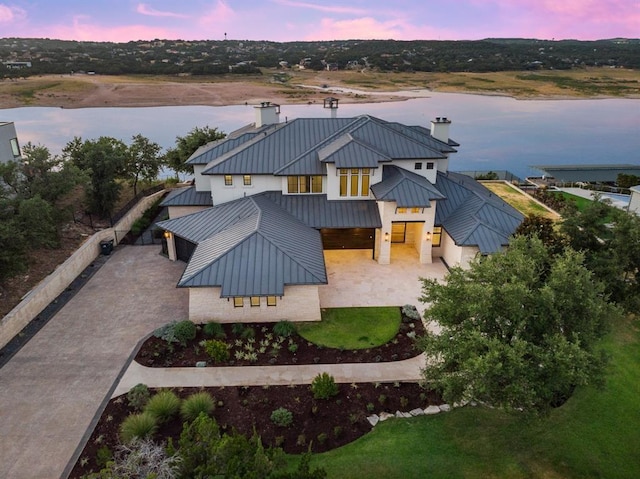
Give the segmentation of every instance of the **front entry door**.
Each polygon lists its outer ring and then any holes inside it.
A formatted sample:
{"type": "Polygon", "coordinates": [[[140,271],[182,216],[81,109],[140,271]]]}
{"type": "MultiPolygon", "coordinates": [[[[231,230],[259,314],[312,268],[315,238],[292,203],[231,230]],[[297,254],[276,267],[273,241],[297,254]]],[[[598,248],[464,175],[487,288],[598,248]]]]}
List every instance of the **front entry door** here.
{"type": "Polygon", "coordinates": [[[391,239],[391,243],[405,243],[406,227],[406,222],[392,222],[391,239]]]}

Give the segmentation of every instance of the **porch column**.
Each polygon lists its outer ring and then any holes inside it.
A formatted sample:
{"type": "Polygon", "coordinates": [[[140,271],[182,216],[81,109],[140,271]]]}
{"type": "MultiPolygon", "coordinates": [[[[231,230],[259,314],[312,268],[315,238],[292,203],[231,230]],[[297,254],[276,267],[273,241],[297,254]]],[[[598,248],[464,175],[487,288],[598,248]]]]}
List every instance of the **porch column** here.
{"type": "Polygon", "coordinates": [[[168,256],[171,261],[175,261],[178,259],[177,258],[174,235],[171,233],[167,231],[165,231],[164,235],[166,239],[167,242],[167,246],[168,256]]]}
{"type": "Polygon", "coordinates": [[[377,237],[376,241],[377,241],[379,245],[378,250],[378,255],[377,259],[379,264],[390,264],[391,248],[391,229],[390,224],[388,228],[383,227],[380,231],[380,233],[377,237]]]}
{"type": "Polygon", "coordinates": [[[428,222],[424,222],[422,226],[420,238],[419,258],[420,264],[428,264],[432,263],[432,233],[433,235],[432,226],[428,222]]]}

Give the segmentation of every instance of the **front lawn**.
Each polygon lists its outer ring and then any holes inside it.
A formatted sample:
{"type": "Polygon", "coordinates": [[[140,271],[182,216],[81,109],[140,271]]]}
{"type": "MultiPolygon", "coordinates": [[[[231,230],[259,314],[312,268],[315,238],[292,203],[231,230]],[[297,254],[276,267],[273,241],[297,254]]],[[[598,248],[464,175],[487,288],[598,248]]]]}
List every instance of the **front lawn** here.
{"type": "Polygon", "coordinates": [[[579,389],[567,403],[544,418],[528,420],[494,410],[468,407],[435,416],[425,416],[404,420],[393,419],[377,425],[371,433],[346,446],[314,457],[311,464],[327,469],[328,478],[367,478],[374,477],[397,478],[519,478],[534,477],[557,478],[640,478],[640,456],[637,451],[640,440],[640,409],[637,404],[640,393],[640,337],[638,320],[628,320],[616,326],[605,342],[607,351],[611,356],[606,388],[601,391],[591,388],[579,389]]]}
{"type": "Polygon", "coordinates": [[[353,308],[334,308],[322,310],[322,321],[311,323],[297,323],[298,333],[308,341],[325,347],[348,350],[353,349],[366,349],[382,345],[393,339],[399,330],[401,319],[400,307],[355,307],[353,308]]]}

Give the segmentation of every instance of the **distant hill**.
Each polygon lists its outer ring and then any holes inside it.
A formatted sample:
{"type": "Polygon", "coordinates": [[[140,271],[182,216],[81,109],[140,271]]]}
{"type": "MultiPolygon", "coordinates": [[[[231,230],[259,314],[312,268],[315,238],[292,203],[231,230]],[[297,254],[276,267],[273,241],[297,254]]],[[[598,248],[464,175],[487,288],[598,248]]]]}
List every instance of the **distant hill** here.
{"type": "Polygon", "coordinates": [[[357,40],[277,43],[265,41],[193,41],[171,40],[135,41],[125,43],[85,42],[28,38],[1,38],[0,43],[0,74],[3,78],[43,74],[79,72],[96,72],[102,74],[186,74],[195,75],[259,73],[261,68],[330,70],[369,69],[380,71],[473,72],[537,70],[563,70],[593,66],[605,66],[616,68],[640,69],[640,39],[617,38],[593,41],[563,40],[559,41],[511,38],[492,38],[474,41],[431,41],[357,40]]]}

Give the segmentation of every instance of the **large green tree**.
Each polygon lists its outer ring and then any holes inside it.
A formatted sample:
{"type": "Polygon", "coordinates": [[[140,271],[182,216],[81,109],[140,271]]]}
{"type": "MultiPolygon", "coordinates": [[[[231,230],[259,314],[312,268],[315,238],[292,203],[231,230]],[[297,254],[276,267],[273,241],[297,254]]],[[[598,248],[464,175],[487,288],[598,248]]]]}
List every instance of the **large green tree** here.
{"type": "Polygon", "coordinates": [[[131,145],[129,145],[125,161],[125,169],[124,173],[132,185],[134,190],[134,195],[137,195],[137,187],[140,180],[152,181],[156,179],[164,161],[160,155],[161,148],[158,144],[137,133],[132,139],[131,145]]]}
{"type": "Polygon", "coordinates": [[[193,153],[200,147],[212,141],[223,139],[227,136],[215,128],[205,127],[195,127],[186,135],[182,137],[180,136],[176,137],[175,147],[168,149],[164,156],[164,163],[178,174],[181,173],[193,174],[193,167],[185,163],[193,153]]]}
{"type": "Polygon", "coordinates": [[[452,268],[443,283],[428,279],[423,280],[423,302],[429,305],[424,315],[438,333],[427,333],[421,343],[427,356],[424,378],[428,386],[441,392],[447,403],[476,400],[507,409],[521,409],[534,413],[544,412],[570,396],[574,387],[601,382],[606,361],[598,346],[599,339],[606,332],[608,321],[619,315],[619,310],[605,299],[602,286],[583,265],[583,255],[569,248],[553,256],[538,238],[515,237],[506,251],[474,260],[468,269],[452,268]]]}

